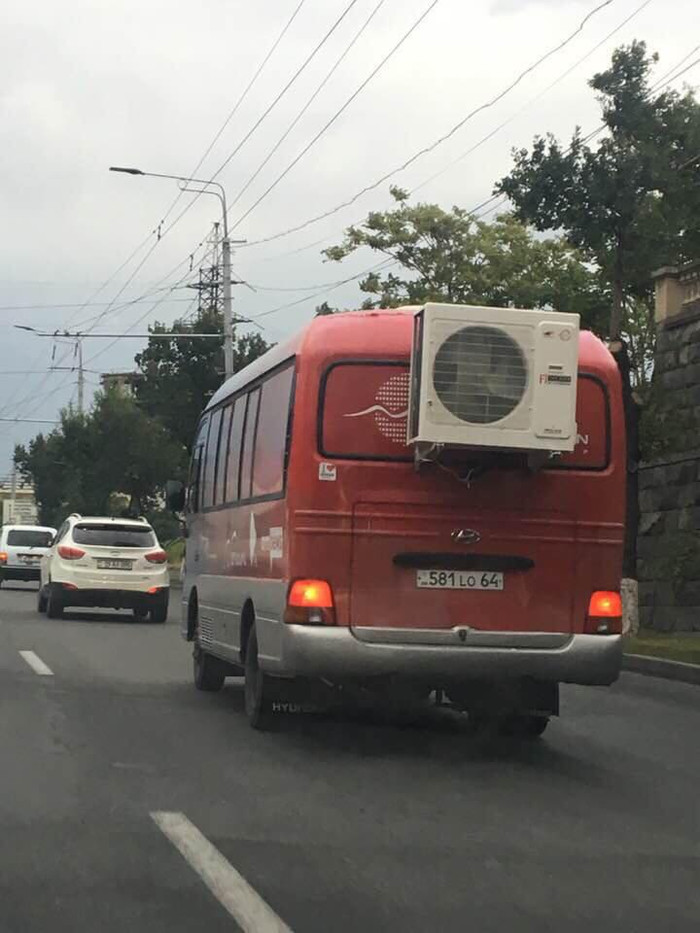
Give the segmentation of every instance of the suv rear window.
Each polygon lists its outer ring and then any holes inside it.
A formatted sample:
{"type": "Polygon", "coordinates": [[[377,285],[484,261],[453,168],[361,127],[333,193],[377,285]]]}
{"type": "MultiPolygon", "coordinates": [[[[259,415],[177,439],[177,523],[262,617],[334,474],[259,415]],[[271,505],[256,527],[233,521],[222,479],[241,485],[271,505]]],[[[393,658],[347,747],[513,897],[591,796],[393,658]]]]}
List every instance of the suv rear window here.
{"type": "Polygon", "coordinates": [[[48,547],[53,539],[53,535],[50,531],[30,530],[12,530],[8,532],[7,541],[7,546],[42,547],[48,547]]]}
{"type": "Polygon", "coordinates": [[[73,529],[72,535],[74,543],[79,544],[113,547],[126,547],[141,548],[152,547],[156,545],[156,538],[152,528],[146,525],[140,526],[113,524],[90,524],[77,524],[73,529]]]}

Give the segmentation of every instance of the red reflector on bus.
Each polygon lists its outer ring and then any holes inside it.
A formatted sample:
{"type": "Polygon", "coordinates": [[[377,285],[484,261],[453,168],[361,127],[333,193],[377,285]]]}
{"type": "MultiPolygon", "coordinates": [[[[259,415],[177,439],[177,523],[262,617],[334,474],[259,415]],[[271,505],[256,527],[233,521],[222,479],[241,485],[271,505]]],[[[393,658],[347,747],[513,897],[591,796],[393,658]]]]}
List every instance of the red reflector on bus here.
{"type": "Polygon", "coordinates": [[[585,628],[586,633],[593,634],[620,634],[622,630],[622,603],[620,593],[615,591],[594,591],[590,598],[585,628]]]}
{"type": "Polygon", "coordinates": [[[302,579],[292,583],[288,594],[287,607],[284,618],[286,623],[295,624],[318,625],[335,625],[335,616],[333,596],[330,585],[326,580],[302,579]]]}

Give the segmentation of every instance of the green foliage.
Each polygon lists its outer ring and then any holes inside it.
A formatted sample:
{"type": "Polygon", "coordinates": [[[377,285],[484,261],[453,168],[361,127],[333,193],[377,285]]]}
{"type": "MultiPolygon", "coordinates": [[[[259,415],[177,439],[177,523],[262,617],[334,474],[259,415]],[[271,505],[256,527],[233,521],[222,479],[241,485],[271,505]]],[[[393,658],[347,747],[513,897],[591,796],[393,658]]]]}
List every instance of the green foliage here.
{"type": "Polygon", "coordinates": [[[339,309],[331,307],[325,300],[324,302],[316,307],[315,312],[315,316],[324,316],[331,315],[337,313],[339,309]]]}
{"type": "MultiPolygon", "coordinates": [[[[176,442],[190,449],[196,424],[203,409],[223,381],[223,336],[221,341],[213,339],[166,339],[150,340],[146,348],[136,356],[136,362],[143,375],[136,383],[135,392],[139,406],[149,415],[161,421],[176,442]]],[[[150,328],[152,333],[173,332],[187,334],[224,332],[221,313],[211,310],[201,314],[191,322],[176,321],[171,325],[156,324],[150,328]]],[[[234,339],[234,373],[249,364],[270,347],[258,333],[246,333],[234,339]]]]}
{"type": "Polygon", "coordinates": [[[514,152],[514,169],[496,185],[496,192],[508,194],[520,219],[542,231],[563,231],[570,244],[596,265],[613,296],[609,335],[613,338],[630,330],[630,317],[641,302],[651,303],[651,271],[665,264],[688,260],[700,256],[700,163],[687,164],[689,157],[700,151],[700,108],[691,91],[682,94],[669,90],[654,94],[650,87],[650,71],[656,59],[647,55],[645,43],[635,42],[614,52],[611,67],[589,81],[600,102],[606,134],[594,150],[577,130],[566,148],[551,135],[536,138],[531,151],[523,149],[514,152]]]}
{"type": "Polygon", "coordinates": [[[157,506],[159,493],[167,479],[185,475],[185,450],[174,442],[162,425],[143,412],[132,398],[111,391],[97,396],[92,412],[82,416],[69,409],[62,413],[60,426],[47,435],[38,434],[27,447],[18,446],[15,451],[15,461],[22,475],[34,483],[42,522],[56,526],[72,511],[89,514],[121,514],[125,500],[132,514],[141,514],[157,506]]]}
{"type": "Polygon", "coordinates": [[[405,192],[395,188],[391,192],[398,206],[389,212],[372,212],[362,225],[349,228],[342,243],[323,252],[330,260],[340,261],[361,248],[368,247],[396,261],[400,268],[398,272],[372,273],[359,284],[370,297],[362,307],[393,307],[434,301],[535,308],[552,308],[579,312],[589,326],[596,326],[606,305],[599,279],[570,245],[560,239],[536,239],[526,227],[512,216],[503,214],[491,225],[477,220],[457,206],[447,211],[434,204],[410,204],[405,192]]]}

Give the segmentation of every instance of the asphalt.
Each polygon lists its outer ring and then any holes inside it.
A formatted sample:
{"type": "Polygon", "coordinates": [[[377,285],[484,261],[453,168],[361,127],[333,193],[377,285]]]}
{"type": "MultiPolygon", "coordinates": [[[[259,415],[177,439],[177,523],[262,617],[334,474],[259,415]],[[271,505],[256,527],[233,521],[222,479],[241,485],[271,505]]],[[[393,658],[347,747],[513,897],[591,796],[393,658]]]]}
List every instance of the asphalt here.
{"type": "Polygon", "coordinates": [[[543,739],[530,743],[474,737],[458,715],[431,710],[400,720],[378,714],[288,715],[269,734],[250,731],[242,712],[242,683],[232,680],[220,694],[198,694],[191,685],[189,648],[180,639],[175,614],[165,626],[133,622],[127,614],[76,612],[54,622],[37,615],[32,585],[0,589],[0,933],[72,933],[77,930],[217,933],[240,928],[150,817],[156,810],[183,813],[295,933],[470,931],[696,931],[700,925],[700,690],[695,686],[626,673],[612,689],[563,687],[561,719],[553,723],[543,739]],[[32,650],[54,673],[38,677],[18,652],[32,650]]]}

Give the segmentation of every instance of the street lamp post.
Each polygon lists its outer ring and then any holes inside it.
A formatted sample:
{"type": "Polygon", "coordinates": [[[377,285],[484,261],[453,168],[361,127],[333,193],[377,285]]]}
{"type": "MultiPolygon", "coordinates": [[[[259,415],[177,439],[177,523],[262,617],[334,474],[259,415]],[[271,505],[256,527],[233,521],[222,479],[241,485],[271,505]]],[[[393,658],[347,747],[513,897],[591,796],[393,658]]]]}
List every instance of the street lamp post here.
{"type": "Polygon", "coordinates": [[[186,186],[192,183],[203,186],[203,189],[189,189],[185,187],[181,190],[191,190],[201,194],[210,194],[219,198],[222,207],[223,227],[222,254],[223,291],[224,342],[224,365],[225,375],[227,379],[233,374],[233,325],[231,283],[231,244],[228,233],[227,210],[225,190],[221,184],[213,179],[207,180],[198,179],[185,176],[148,172],[136,168],[112,166],[109,170],[115,172],[133,175],[171,179],[182,183],[186,186]],[[207,190],[208,186],[216,186],[217,191],[207,190]]]}

